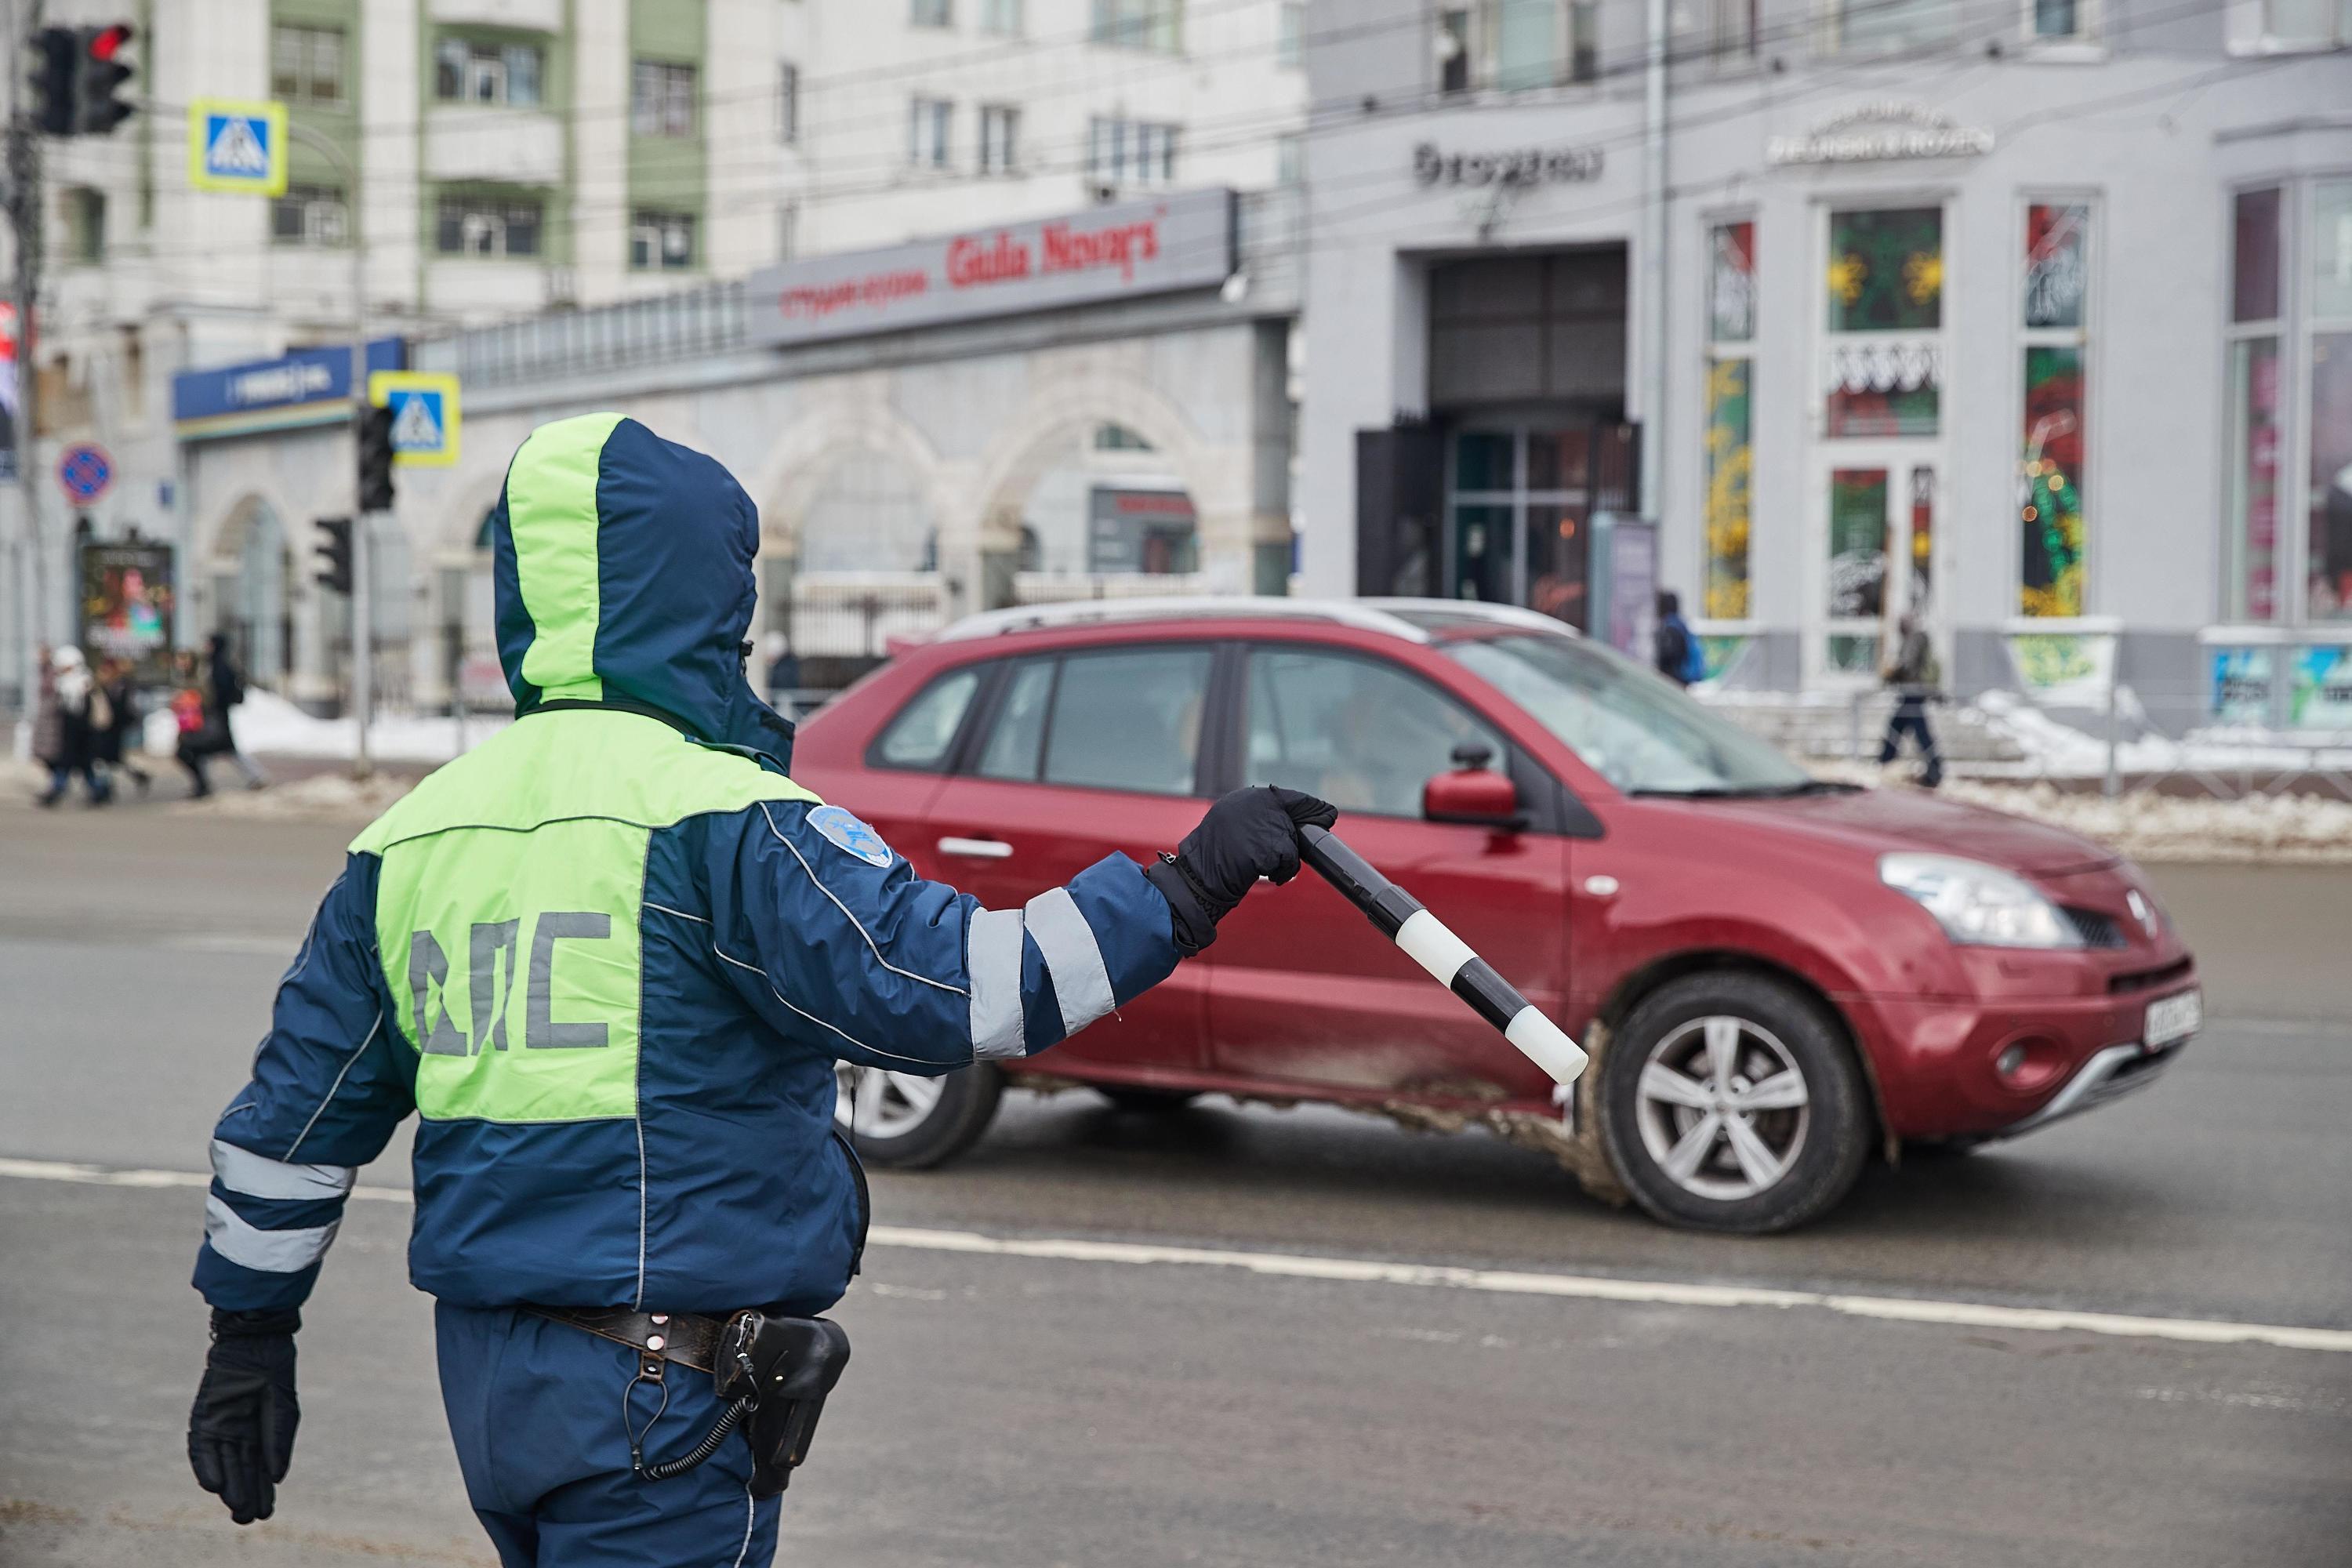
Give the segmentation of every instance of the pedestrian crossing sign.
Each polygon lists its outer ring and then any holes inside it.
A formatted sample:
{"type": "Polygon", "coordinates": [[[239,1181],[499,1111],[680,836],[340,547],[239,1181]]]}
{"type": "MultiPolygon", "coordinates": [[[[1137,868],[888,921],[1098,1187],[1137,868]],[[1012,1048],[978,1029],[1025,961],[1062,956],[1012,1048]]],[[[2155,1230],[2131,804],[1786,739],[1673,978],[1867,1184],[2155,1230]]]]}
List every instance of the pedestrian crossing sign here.
{"type": "Polygon", "coordinates": [[[458,461],[460,409],[458,377],[448,374],[384,371],[372,373],[367,383],[370,405],[392,410],[392,443],[395,465],[404,467],[446,467],[458,461]]]}
{"type": "Polygon", "coordinates": [[[287,111],[284,103],[272,100],[247,101],[199,99],[190,104],[188,126],[190,183],[195,189],[282,196],[287,187],[287,111]]]}

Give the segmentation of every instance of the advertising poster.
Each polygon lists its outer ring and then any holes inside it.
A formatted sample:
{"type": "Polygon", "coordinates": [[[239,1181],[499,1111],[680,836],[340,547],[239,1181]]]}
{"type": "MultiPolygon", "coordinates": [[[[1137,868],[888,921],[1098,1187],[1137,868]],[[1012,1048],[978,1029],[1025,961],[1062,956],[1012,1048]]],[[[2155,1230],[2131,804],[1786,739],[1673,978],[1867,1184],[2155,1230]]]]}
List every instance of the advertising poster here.
{"type": "Polygon", "coordinates": [[[91,543],[80,546],[79,641],[93,664],[114,658],[131,659],[141,682],[160,683],[168,678],[173,602],[173,547],[163,543],[91,543]]]}
{"type": "Polygon", "coordinates": [[[2266,647],[2214,648],[2211,655],[2211,709],[2213,721],[2217,725],[2267,727],[2271,722],[2271,698],[2273,667],[2273,651],[2266,647]]]}
{"type": "Polygon", "coordinates": [[[2297,651],[2290,696],[2290,729],[2352,732],[2352,646],[2307,647],[2297,651]]]}

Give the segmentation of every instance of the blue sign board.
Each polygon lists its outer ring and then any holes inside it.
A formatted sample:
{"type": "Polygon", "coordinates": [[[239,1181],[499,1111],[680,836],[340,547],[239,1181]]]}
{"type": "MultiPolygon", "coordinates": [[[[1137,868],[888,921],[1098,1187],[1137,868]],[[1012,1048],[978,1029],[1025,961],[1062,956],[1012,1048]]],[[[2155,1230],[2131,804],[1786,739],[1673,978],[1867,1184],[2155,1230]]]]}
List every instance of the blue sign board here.
{"type": "Polygon", "coordinates": [[[84,443],[69,447],[62,456],[58,471],[59,484],[70,500],[80,503],[91,502],[107,489],[111,479],[110,462],[103,449],[92,444],[84,443]]]}
{"type": "MultiPolygon", "coordinates": [[[[173,416],[181,440],[196,440],[334,421],[342,418],[352,397],[351,352],[346,345],[298,349],[279,358],[180,373],[173,378],[173,416]]],[[[366,360],[369,373],[404,369],[406,362],[405,340],[383,337],[367,344],[366,360]]]]}

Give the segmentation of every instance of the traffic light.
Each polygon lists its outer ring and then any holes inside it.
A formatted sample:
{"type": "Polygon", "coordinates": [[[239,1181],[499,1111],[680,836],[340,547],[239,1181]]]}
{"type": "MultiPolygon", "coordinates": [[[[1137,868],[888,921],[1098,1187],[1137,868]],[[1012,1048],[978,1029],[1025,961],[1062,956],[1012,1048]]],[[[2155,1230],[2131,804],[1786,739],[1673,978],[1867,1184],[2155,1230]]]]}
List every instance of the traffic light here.
{"type": "Polygon", "coordinates": [[[348,518],[317,519],[317,526],[326,537],[313,548],[324,563],[322,569],[314,574],[314,581],[321,586],[348,596],[353,592],[352,560],[352,521],[348,518]]]}
{"type": "Polygon", "coordinates": [[[74,87],[71,135],[107,135],[135,111],[135,105],[118,98],[134,74],[132,67],[122,59],[121,53],[136,32],[130,24],[119,23],[110,26],[76,29],[79,67],[74,87]]]}
{"type": "Polygon", "coordinates": [[[72,135],[76,107],[76,79],[82,49],[75,28],[46,26],[31,37],[32,68],[28,79],[34,97],[31,119],[39,133],[56,136],[72,135]]]}
{"type": "Polygon", "coordinates": [[[393,428],[394,416],[389,407],[369,406],[357,416],[359,507],[364,512],[390,510],[394,502],[393,428]]]}

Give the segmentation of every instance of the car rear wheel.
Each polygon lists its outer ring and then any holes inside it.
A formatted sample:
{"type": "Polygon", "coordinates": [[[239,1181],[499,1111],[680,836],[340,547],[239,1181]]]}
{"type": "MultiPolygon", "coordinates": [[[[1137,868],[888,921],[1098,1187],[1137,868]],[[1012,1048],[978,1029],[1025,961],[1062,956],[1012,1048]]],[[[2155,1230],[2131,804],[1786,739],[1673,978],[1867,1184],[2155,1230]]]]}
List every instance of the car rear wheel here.
{"type": "Polygon", "coordinates": [[[1132,1086],[1097,1086],[1097,1091],[1118,1112],[1138,1115],[1163,1115],[1184,1109],[1199,1098],[1198,1091],[1132,1086]]]}
{"type": "Polygon", "coordinates": [[[1718,971],[1676,979],[1643,1000],[1627,1018],[1608,1051],[1601,1085],[1603,1136],[1613,1168],[1631,1194],[1652,1215],[1673,1225],[1751,1235],[1783,1230],[1816,1218],[1844,1196],[1858,1176],[1869,1147],[1871,1118],[1865,1084],[1836,1026],[1811,1000],[1784,983],[1757,974],[1718,971]]]}
{"type": "Polygon", "coordinates": [[[926,1168],[944,1163],[968,1150],[985,1131],[999,1106],[1003,1077],[992,1066],[973,1066],[942,1077],[929,1077],[836,1064],[836,1123],[845,1131],[862,1161],[887,1167],[926,1168]]]}

